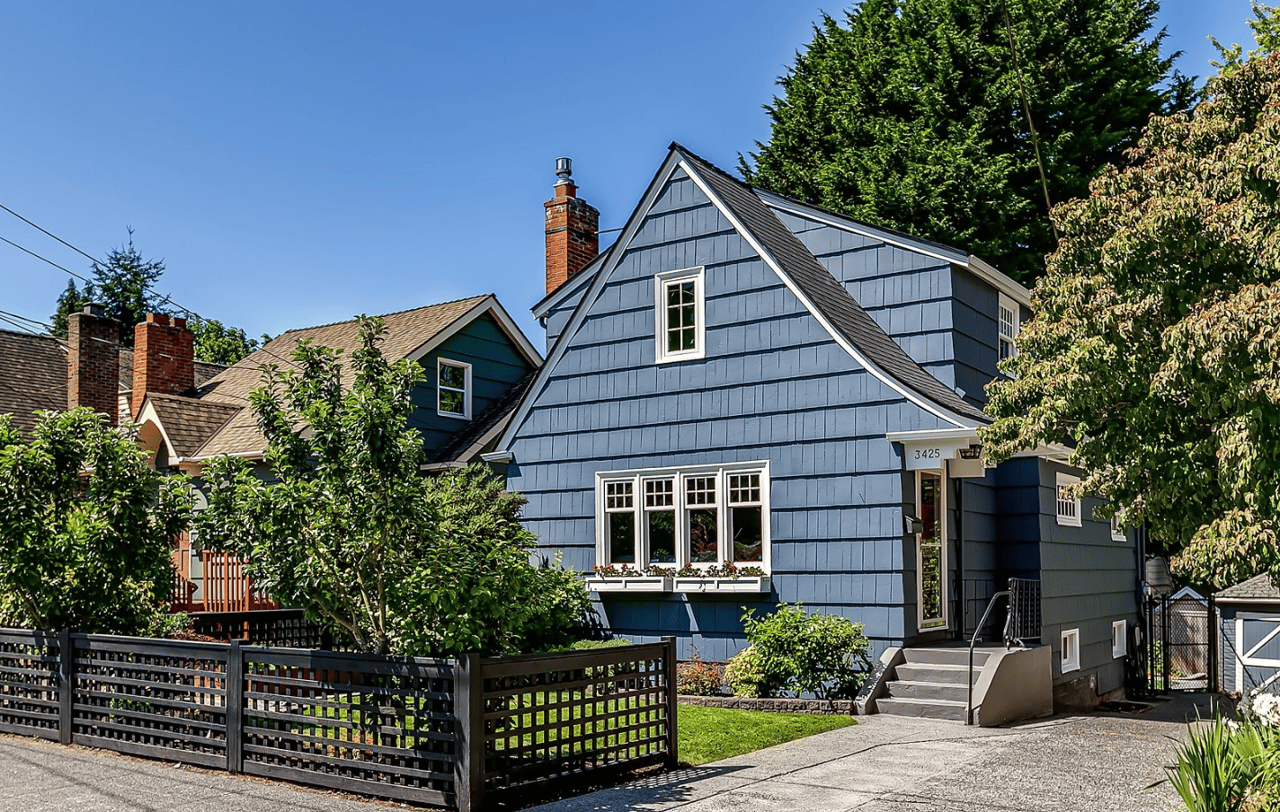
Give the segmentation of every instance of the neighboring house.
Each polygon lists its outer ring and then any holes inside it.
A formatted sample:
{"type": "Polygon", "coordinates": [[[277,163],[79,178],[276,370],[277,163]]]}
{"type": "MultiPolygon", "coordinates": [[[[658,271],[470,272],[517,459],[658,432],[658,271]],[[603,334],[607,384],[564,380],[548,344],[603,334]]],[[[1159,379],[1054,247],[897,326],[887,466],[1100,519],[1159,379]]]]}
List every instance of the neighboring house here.
{"type": "MultiPolygon", "coordinates": [[[[100,307],[88,304],[82,313],[72,314],[68,321],[68,338],[0,330],[0,413],[12,414],[15,425],[27,433],[35,426],[35,411],[58,411],[84,405],[108,415],[114,425],[129,422],[132,416],[131,401],[134,386],[133,349],[118,346],[118,322],[104,317],[100,307]]],[[[196,384],[203,383],[226,368],[220,365],[194,361],[192,372],[196,384]]]]}
{"type": "MultiPolygon", "coordinates": [[[[640,642],[677,634],[683,655],[725,661],[744,646],[741,612],[795,601],[863,623],[877,650],[910,661],[913,648],[955,641],[974,628],[989,598],[1012,577],[1038,579],[1043,595],[1042,686],[1070,705],[1122,690],[1129,629],[1138,621],[1137,545],[1092,515],[1096,499],[1072,500],[1065,489],[1076,480],[1061,448],[1042,448],[985,471],[977,458],[984,392],[1029,310],[1028,291],[986,263],[962,251],[866,224],[748,186],[674,143],[614,245],[595,256],[597,212],[577,197],[567,160],[559,161],[555,197],[547,203],[547,296],[533,309],[547,329],[548,357],[488,461],[505,466],[510,487],[530,499],[524,516],[548,555],[561,553],[567,566],[589,574],[595,567],[679,569],[686,564],[708,577],[592,580],[606,627],[640,642]],[[765,576],[710,578],[728,564],[765,576]]],[[[942,715],[955,715],[955,697],[941,703],[942,715]]],[[[934,712],[927,702],[900,712],[934,712]]]]}
{"type": "MultiPolygon", "coordinates": [[[[411,424],[421,433],[429,461],[423,467],[429,471],[464,465],[492,446],[503,429],[522,392],[543,359],[491,294],[384,315],[387,331],[380,349],[390,360],[408,359],[424,366],[425,378],[414,390],[411,424]]],[[[141,444],[154,452],[157,467],[173,468],[198,476],[209,459],[228,455],[261,461],[267,446],[249,402],[250,391],[262,383],[262,365],[285,367],[297,343],[303,340],[349,353],[359,347],[359,324],[354,320],[288,331],[196,387],[187,385],[192,333],[160,316],[151,316],[138,327],[137,347],[149,349],[151,375],[170,384],[161,388],[150,385],[134,386],[135,406],[141,444]]],[[[190,611],[269,608],[272,604],[249,587],[239,561],[223,552],[203,551],[184,537],[175,556],[184,608],[190,611]]],[[[350,363],[344,363],[343,384],[355,378],[350,363]]]]}
{"type": "Polygon", "coordinates": [[[1220,687],[1224,690],[1244,694],[1264,686],[1272,693],[1280,693],[1280,621],[1280,591],[1273,583],[1269,574],[1265,573],[1214,593],[1214,604],[1218,611],[1220,633],[1219,644],[1221,671],[1220,687]]]}

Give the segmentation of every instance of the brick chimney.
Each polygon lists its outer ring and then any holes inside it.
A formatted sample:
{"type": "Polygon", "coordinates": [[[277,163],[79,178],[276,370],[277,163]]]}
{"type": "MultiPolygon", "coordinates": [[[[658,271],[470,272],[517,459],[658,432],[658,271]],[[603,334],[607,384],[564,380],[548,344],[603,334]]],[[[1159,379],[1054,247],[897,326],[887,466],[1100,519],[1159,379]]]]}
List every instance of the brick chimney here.
{"type": "Polygon", "coordinates": [[[546,234],[546,288],[547,294],[559,287],[589,264],[599,254],[598,233],[599,211],[576,196],[576,186],[571,180],[571,160],[565,156],[556,159],[557,180],[554,187],[554,197],[545,203],[546,234]]]}
{"type": "Polygon", "coordinates": [[[143,400],[148,393],[179,394],[194,387],[194,334],[186,328],[186,319],[153,313],[145,315],[145,321],[136,324],[133,361],[131,411],[135,419],[138,417],[143,400]]]}
{"type": "Polygon", "coordinates": [[[67,409],[83,406],[106,415],[108,424],[117,426],[119,409],[119,323],[113,319],[106,317],[103,304],[91,303],[85,305],[83,312],[70,314],[68,318],[67,409]]]}

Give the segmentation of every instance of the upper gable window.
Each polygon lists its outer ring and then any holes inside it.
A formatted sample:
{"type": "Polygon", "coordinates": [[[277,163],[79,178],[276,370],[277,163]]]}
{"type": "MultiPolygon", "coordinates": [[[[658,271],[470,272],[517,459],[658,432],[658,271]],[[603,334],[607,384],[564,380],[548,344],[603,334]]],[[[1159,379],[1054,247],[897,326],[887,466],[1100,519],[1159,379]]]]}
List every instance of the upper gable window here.
{"type": "Polygon", "coordinates": [[[998,295],[998,326],[999,360],[1005,360],[1013,357],[1018,353],[1014,342],[1020,328],[1019,307],[1017,303],[1003,294],[998,295]]]}
{"type": "Polygon", "coordinates": [[[705,332],[704,277],[701,267],[661,273],[656,278],[655,301],[656,321],[656,359],[658,363],[704,357],[705,332]]]}
{"type": "Polygon", "coordinates": [[[472,370],[470,364],[439,358],[437,364],[438,415],[463,419],[471,419],[471,388],[472,370]]]}

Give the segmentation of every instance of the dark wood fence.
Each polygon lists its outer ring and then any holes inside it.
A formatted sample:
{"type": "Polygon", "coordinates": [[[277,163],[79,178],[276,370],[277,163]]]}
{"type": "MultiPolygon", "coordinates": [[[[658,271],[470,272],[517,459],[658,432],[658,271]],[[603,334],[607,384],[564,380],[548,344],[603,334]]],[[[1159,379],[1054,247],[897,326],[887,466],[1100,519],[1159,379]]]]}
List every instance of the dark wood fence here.
{"type": "Polygon", "coordinates": [[[387,798],[439,805],[468,812],[482,808],[485,799],[597,771],[676,762],[675,641],[559,655],[495,658],[465,655],[458,659],[401,658],[256,646],[11,630],[0,630],[0,731],[33,736],[387,798]]]}

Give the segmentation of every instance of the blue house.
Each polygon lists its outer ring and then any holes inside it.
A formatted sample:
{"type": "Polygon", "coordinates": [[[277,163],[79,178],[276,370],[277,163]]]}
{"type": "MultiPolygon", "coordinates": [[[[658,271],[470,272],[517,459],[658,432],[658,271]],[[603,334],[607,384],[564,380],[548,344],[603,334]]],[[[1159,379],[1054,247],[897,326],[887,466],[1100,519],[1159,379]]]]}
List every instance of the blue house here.
{"type": "MultiPolygon", "coordinates": [[[[1014,338],[1031,305],[1025,288],[967,252],[863,223],[748,186],[674,143],[613,246],[595,255],[597,213],[577,196],[567,159],[560,159],[554,199],[547,202],[547,296],[533,308],[547,330],[547,358],[488,460],[505,463],[510,488],[527,495],[526,520],[547,552],[586,574],[648,573],[648,577],[591,577],[602,620],[612,632],[641,642],[672,634],[706,660],[725,661],[745,645],[740,614],[793,601],[863,623],[887,667],[876,704],[883,711],[955,716],[965,680],[944,647],[972,633],[989,599],[1013,577],[1039,581],[1042,645],[1033,648],[1040,712],[1050,688],[1060,704],[1088,704],[1122,689],[1129,630],[1138,620],[1137,548],[1106,521],[1093,520],[1094,500],[1073,498],[1065,448],[1042,448],[987,471],[979,458],[985,385],[999,374],[996,361],[1015,352],[1014,338]],[[914,687],[950,682],[949,690],[914,687]]],[[[996,719],[993,701],[983,722],[996,719]]]]}

